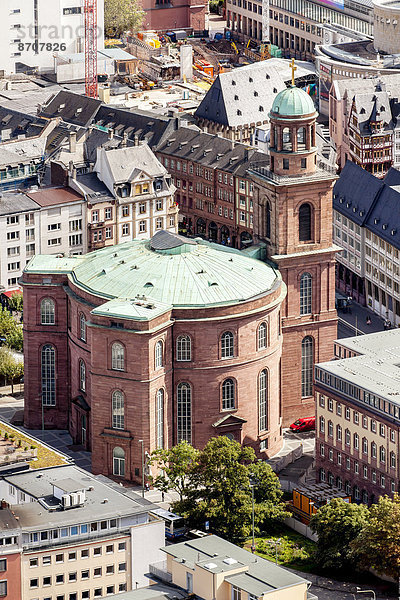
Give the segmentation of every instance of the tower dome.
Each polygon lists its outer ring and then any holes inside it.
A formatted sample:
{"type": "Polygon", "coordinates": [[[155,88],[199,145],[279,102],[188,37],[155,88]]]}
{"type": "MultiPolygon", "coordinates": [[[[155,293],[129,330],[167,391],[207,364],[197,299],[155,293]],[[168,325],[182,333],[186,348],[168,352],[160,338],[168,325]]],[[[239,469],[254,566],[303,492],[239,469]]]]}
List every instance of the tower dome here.
{"type": "Polygon", "coordinates": [[[269,116],[275,119],[284,118],[302,118],[312,116],[316,116],[316,112],[314,104],[310,96],[303,90],[292,85],[292,86],[280,92],[276,97],[273,103],[269,116]]]}

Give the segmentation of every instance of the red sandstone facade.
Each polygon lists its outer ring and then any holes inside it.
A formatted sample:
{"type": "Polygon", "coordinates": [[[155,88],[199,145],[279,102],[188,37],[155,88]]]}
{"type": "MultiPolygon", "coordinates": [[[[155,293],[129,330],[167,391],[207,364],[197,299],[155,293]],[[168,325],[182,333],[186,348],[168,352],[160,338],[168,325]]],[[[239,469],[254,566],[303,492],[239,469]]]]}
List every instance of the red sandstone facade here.
{"type": "Polygon", "coordinates": [[[282,442],[280,371],[282,340],[279,312],[287,290],[278,276],[272,289],[249,300],[226,305],[191,308],[170,308],[148,320],[136,321],[96,313],[95,309],[105,303],[104,298],[84,290],[65,273],[42,274],[25,271],[23,278],[24,291],[25,387],[25,426],[36,429],[42,427],[42,349],[50,343],[55,349],[55,406],[43,406],[44,428],[68,428],[75,442],[92,451],[92,472],[141,481],[142,472],[141,439],[144,451],[150,453],[159,446],[157,422],[157,393],[162,389],[164,401],[162,429],[163,447],[170,447],[178,442],[177,391],[180,382],[191,386],[191,431],[188,439],[194,446],[202,448],[211,436],[226,435],[254,449],[260,457],[271,456],[280,449],[282,442]],[[124,427],[114,427],[112,411],[112,396],[116,390],[122,391],[125,399],[124,427]],[[259,399],[259,384],[261,371],[267,372],[267,425],[260,428],[259,399]],[[228,377],[235,382],[235,408],[225,409],[222,403],[222,384],[228,377]],[[191,361],[177,360],[177,337],[187,334],[191,340],[191,361]],[[41,324],[41,301],[46,298],[53,300],[55,308],[54,324],[41,324]],[[232,358],[222,358],[221,353],[221,337],[227,330],[233,334],[234,349],[232,358]],[[124,365],[117,371],[112,364],[112,347],[116,342],[124,348],[124,365]],[[124,456],[124,474],[117,473],[113,460],[115,448],[122,448],[124,456]],[[266,324],[266,343],[261,347],[257,344],[260,324],[266,324]],[[155,359],[156,346],[161,340],[163,350],[162,365],[157,367],[155,359]],[[85,365],[85,382],[82,386],[81,364],[85,365]],[[81,330],[82,317],[85,324],[85,335],[81,330]]]}
{"type": "Polygon", "coordinates": [[[6,600],[21,600],[21,554],[18,552],[0,553],[0,560],[2,563],[2,568],[0,572],[0,581],[2,584],[2,592],[6,592],[1,596],[6,600]]]}
{"type": "Polygon", "coordinates": [[[208,8],[207,3],[201,2],[197,0],[142,0],[141,4],[144,12],[143,30],[154,30],[162,32],[179,29],[202,31],[205,29],[205,16],[208,8]]]}
{"type": "Polygon", "coordinates": [[[315,411],[312,383],[313,378],[312,367],[316,362],[330,360],[333,356],[334,341],[337,333],[337,317],[335,307],[335,255],[337,250],[332,244],[332,189],[336,176],[317,168],[317,150],[315,142],[316,112],[305,115],[287,116],[271,112],[271,168],[255,168],[251,171],[254,184],[254,228],[258,233],[258,239],[266,242],[268,258],[276,263],[287,286],[287,296],[282,307],[283,350],[282,359],[282,407],[283,425],[287,426],[297,418],[313,415],[315,411]]]}

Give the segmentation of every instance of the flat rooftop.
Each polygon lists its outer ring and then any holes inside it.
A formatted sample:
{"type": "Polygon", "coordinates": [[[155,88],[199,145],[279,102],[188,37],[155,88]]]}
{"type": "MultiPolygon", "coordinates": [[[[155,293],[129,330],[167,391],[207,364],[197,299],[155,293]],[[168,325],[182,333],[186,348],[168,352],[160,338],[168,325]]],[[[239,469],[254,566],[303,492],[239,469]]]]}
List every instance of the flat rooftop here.
{"type": "Polygon", "coordinates": [[[316,366],[333,375],[366,390],[371,393],[392,403],[400,405],[400,329],[374,333],[355,337],[337,340],[336,344],[358,354],[357,356],[321,363],[316,366]]]}
{"type": "Polygon", "coordinates": [[[291,573],[282,568],[243,549],[215,535],[211,535],[203,538],[170,545],[162,549],[165,553],[171,555],[178,562],[184,562],[188,565],[194,565],[213,573],[226,573],[225,580],[254,596],[259,597],[269,592],[287,587],[304,584],[306,580],[291,573]],[[236,572],[242,567],[242,572],[236,572]]]}
{"type": "Polygon", "coordinates": [[[136,499],[132,493],[125,494],[125,488],[116,489],[112,483],[108,484],[75,465],[67,465],[39,470],[24,472],[3,477],[5,481],[39,501],[18,505],[13,505],[12,509],[21,527],[25,530],[39,530],[43,527],[49,528],[84,523],[100,519],[112,519],[118,517],[138,515],[148,513],[149,507],[142,504],[140,498],[136,499]],[[86,500],[83,505],[69,508],[65,510],[61,507],[59,499],[54,497],[54,486],[58,487],[85,491],[86,500]]]}

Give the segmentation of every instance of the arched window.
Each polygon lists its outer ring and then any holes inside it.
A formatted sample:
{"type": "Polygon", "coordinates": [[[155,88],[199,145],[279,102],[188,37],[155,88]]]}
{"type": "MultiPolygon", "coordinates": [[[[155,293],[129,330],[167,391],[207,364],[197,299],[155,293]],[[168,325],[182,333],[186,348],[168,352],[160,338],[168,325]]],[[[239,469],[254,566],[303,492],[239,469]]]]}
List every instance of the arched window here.
{"type": "Polygon", "coordinates": [[[125,453],[123,449],[119,447],[115,447],[113,450],[113,474],[117,476],[121,476],[121,477],[125,476],[125,453]]]}
{"type": "Polygon", "coordinates": [[[224,381],[222,385],[222,410],[230,410],[235,409],[235,383],[233,379],[229,378],[224,381]]]}
{"type": "Polygon", "coordinates": [[[204,219],[203,218],[199,218],[197,221],[196,226],[196,233],[200,235],[205,235],[206,233],[206,223],[204,219]]]}
{"type": "Polygon", "coordinates": [[[309,203],[305,203],[300,206],[299,211],[299,240],[304,242],[311,241],[311,207],[309,203]]]}
{"type": "Polygon", "coordinates": [[[306,131],[305,127],[300,127],[297,131],[297,148],[300,152],[300,150],[305,150],[306,146],[306,131]]]}
{"type": "Polygon", "coordinates": [[[49,298],[46,298],[41,301],[40,307],[41,315],[41,324],[55,324],[55,304],[53,300],[49,298]]]}
{"type": "Polygon", "coordinates": [[[259,430],[260,432],[264,431],[268,429],[268,408],[267,404],[268,398],[268,377],[267,370],[263,369],[259,375],[258,397],[259,413],[259,430]]]}
{"type": "Polygon", "coordinates": [[[353,438],[353,445],[355,450],[359,450],[359,435],[356,433],[354,433],[353,438]]]}
{"type": "Polygon", "coordinates": [[[319,421],[319,425],[320,433],[325,433],[325,418],[322,416],[320,416],[319,421]]]}
{"type": "Polygon", "coordinates": [[[264,322],[259,325],[258,329],[257,342],[258,350],[263,349],[267,347],[267,326],[265,322],[264,322]]]}
{"type": "Polygon", "coordinates": [[[116,429],[124,429],[124,396],[123,392],[119,390],[115,390],[112,394],[112,427],[116,429]]]}
{"type": "Polygon", "coordinates": [[[79,388],[82,392],[86,390],[86,368],[85,363],[83,360],[79,360],[79,388]]]}
{"type": "Polygon", "coordinates": [[[42,406],[55,406],[56,402],[55,364],[55,349],[51,344],[47,344],[42,347],[41,354],[41,376],[42,398],[42,406]]]}
{"type": "Polygon", "coordinates": [[[266,237],[269,239],[271,236],[271,206],[269,202],[267,202],[266,207],[266,237]]]}
{"type": "Polygon", "coordinates": [[[163,365],[163,343],[160,339],[156,344],[155,347],[155,369],[161,368],[163,365]]]}
{"type": "Polygon", "coordinates": [[[164,391],[162,388],[157,391],[156,398],[156,448],[160,449],[164,447],[164,391]]]}
{"type": "Polygon", "coordinates": [[[380,461],[381,463],[385,463],[386,461],[386,451],[384,446],[381,446],[380,449],[380,461]]]}
{"type": "Polygon", "coordinates": [[[85,315],[82,313],[80,313],[79,318],[79,336],[82,341],[86,342],[86,322],[85,315]]]}
{"type": "Polygon", "coordinates": [[[312,310],[312,277],[310,273],[306,272],[301,275],[300,282],[300,314],[302,315],[311,314],[312,310]]]}
{"type": "Polygon", "coordinates": [[[396,468],[396,456],[394,452],[392,451],[391,450],[390,457],[390,467],[392,468],[396,468]]]}
{"type": "Polygon", "coordinates": [[[302,341],[301,349],[302,351],[302,377],[301,381],[302,385],[302,397],[308,397],[312,395],[313,383],[313,340],[311,336],[306,336],[302,341]]]}
{"type": "Polygon", "coordinates": [[[282,135],[282,149],[287,151],[291,151],[292,149],[292,135],[291,130],[287,127],[286,126],[283,130],[282,135]]]}
{"type": "Polygon", "coordinates": [[[185,382],[186,383],[179,383],[177,387],[177,442],[184,441],[191,443],[192,438],[191,423],[191,385],[185,382]]]}
{"type": "Polygon", "coordinates": [[[123,371],[125,368],[125,350],[123,345],[115,341],[112,346],[112,369],[117,370],[123,371]]]}
{"type": "Polygon", "coordinates": [[[221,339],[221,358],[230,358],[234,356],[234,337],[232,332],[228,331],[222,334],[221,339]]]}
{"type": "Polygon", "coordinates": [[[377,458],[377,446],[374,441],[373,443],[372,441],[371,446],[371,457],[375,459],[377,458]]]}
{"type": "Polygon", "coordinates": [[[177,356],[177,361],[191,361],[191,338],[187,335],[178,336],[176,344],[177,356]]]}
{"type": "Polygon", "coordinates": [[[337,425],[336,430],[336,437],[338,442],[341,442],[342,440],[342,427],[339,425],[337,425]]]}

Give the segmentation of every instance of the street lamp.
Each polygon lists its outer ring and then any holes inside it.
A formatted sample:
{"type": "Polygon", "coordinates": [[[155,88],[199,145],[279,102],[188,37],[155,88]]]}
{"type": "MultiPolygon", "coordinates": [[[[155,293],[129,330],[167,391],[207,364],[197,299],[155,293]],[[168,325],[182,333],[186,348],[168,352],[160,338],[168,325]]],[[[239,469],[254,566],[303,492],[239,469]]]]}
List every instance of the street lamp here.
{"type": "Polygon", "coordinates": [[[357,594],[366,593],[372,594],[373,600],[376,600],[376,594],[374,590],[363,590],[357,586],[356,591],[357,594]]]}
{"type": "Polygon", "coordinates": [[[141,438],[139,441],[139,442],[141,445],[141,449],[142,469],[142,496],[144,499],[145,482],[144,463],[144,442],[141,438]]]}
{"type": "Polygon", "coordinates": [[[254,555],[255,552],[255,538],[254,517],[254,488],[257,483],[258,482],[254,479],[249,479],[249,484],[251,488],[252,496],[252,543],[251,550],[254,555]]]}
{"type": "Polygon", "coordinates": [[[275,563],[277,566],[277,549],[278,543],[282,542],[281,541],[281,538],[277,538],[279,539],[274,540],[275,546],[275,563]]]}

